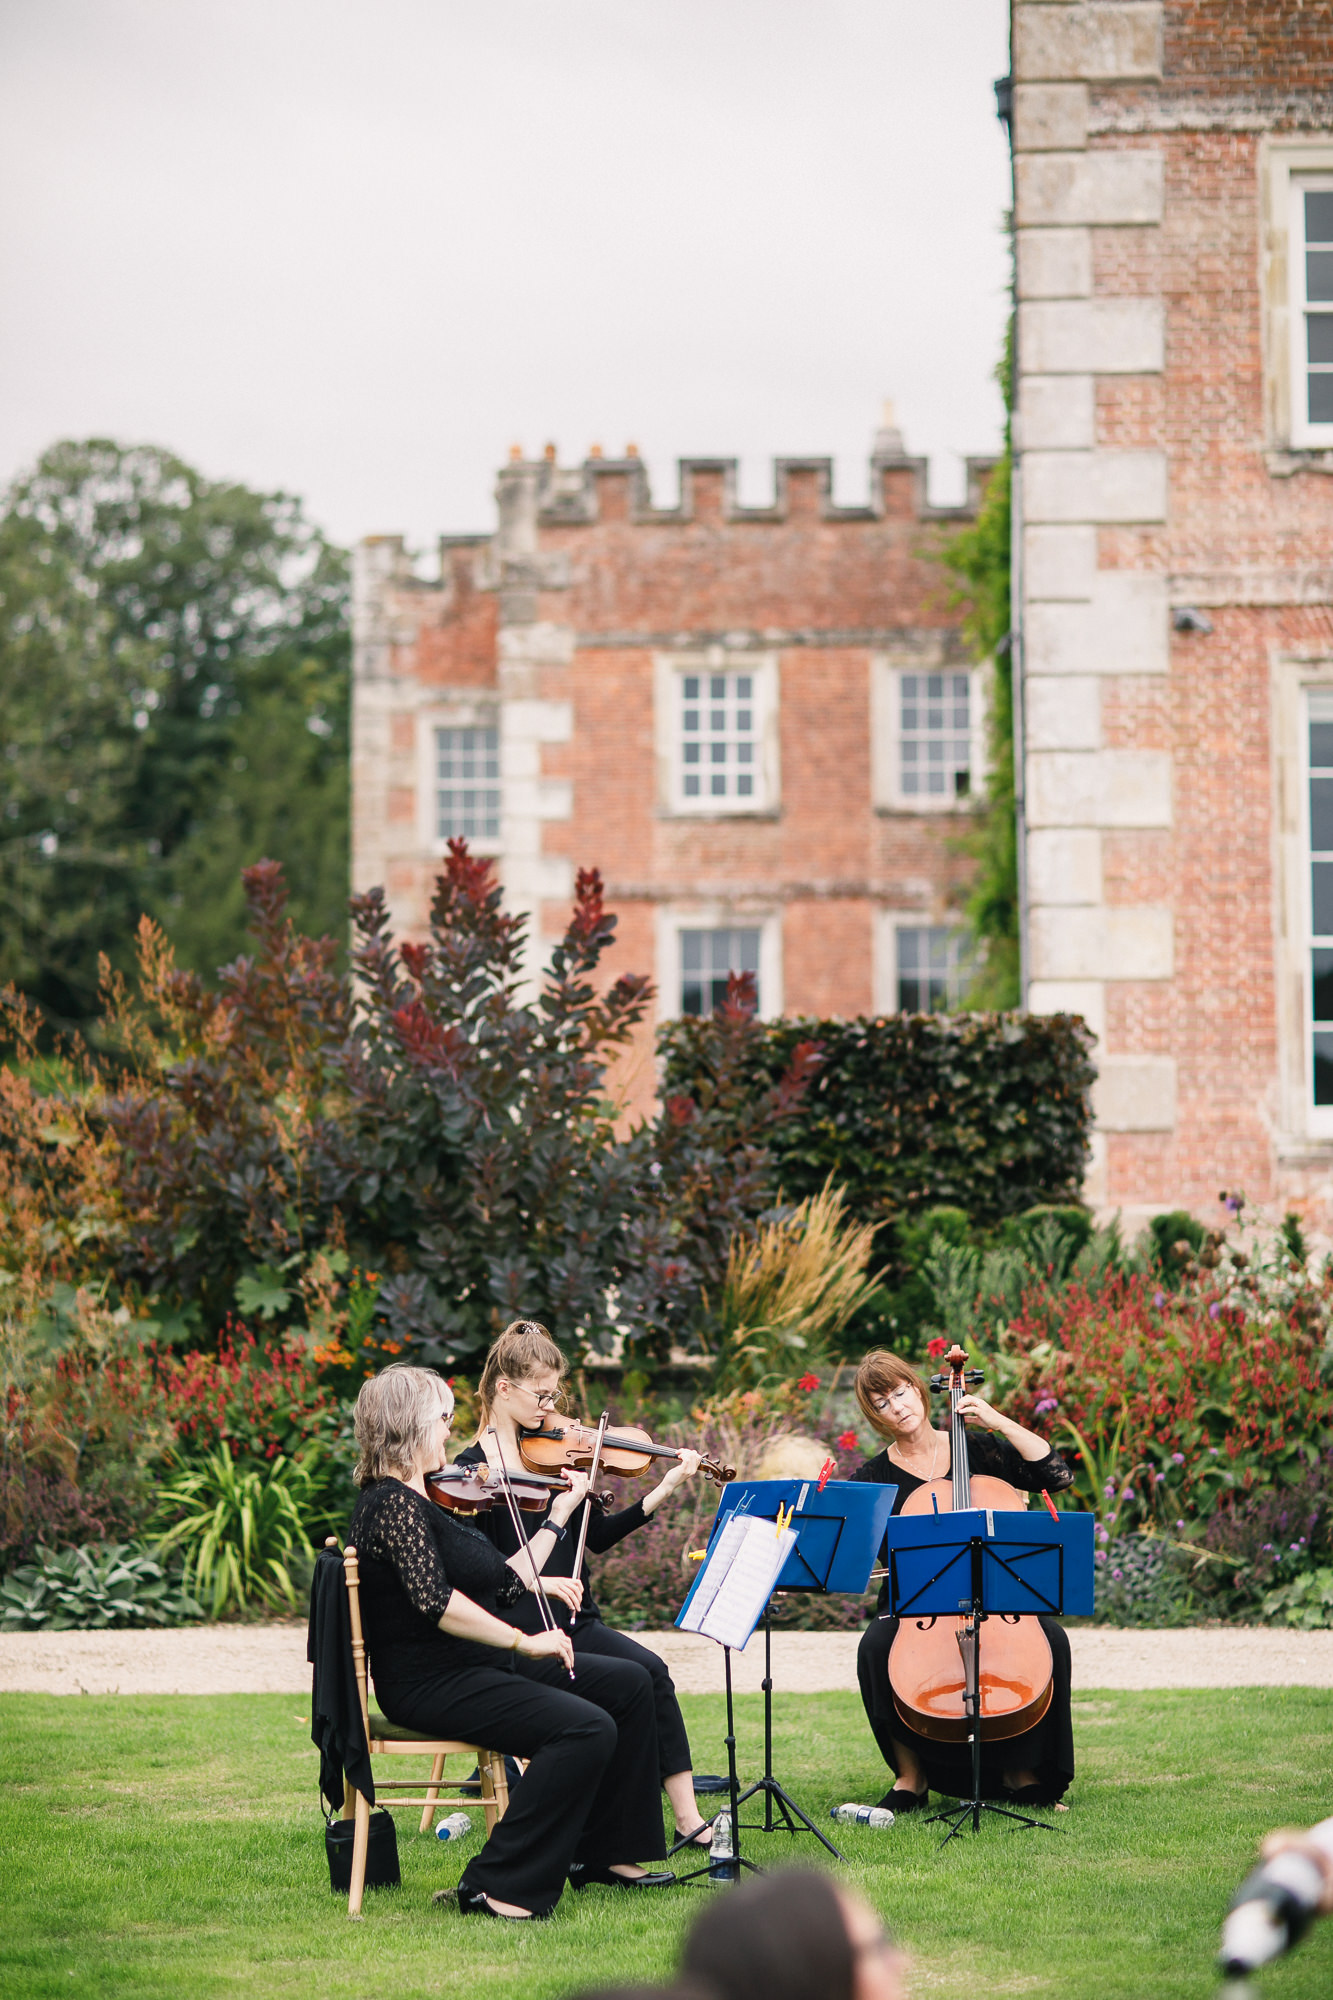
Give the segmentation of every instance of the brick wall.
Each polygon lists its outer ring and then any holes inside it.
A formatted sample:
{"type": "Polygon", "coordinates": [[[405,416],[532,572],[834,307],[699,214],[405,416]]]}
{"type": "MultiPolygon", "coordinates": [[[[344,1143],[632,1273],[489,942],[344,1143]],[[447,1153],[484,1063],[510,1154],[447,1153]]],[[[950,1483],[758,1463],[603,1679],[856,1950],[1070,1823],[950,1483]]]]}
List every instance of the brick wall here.
{"type": "MultiPolygon", "coordinates": [[[[398,920],[410,933],[424,928],[437,855],[429,824],[429,740],[437,725],[491,723],[500,730],[505,813],[496,852],[510,905],[526,910],[542,945],[562,929],[578,865],[601,867],[621,926],[609,969],[673,976],[664,912],[701,911],[700,923],[765,924],[776,954],[764,999],[790,1010],[850,1015],[886,1004],[883,952],[876,970],[875,913],[889,909],[939,924],[955,909],[968,870],[955,845],[968,806],[913,812],[876,802],[872,749],[875,664],[967,666],[940,546],[974,512],[989,464],[971,463],[967,507],[937,510],[925,498],[925,470],[890,429],[877,437],[867,506],[835,506],[828,461],[777,461],[770,507],[740,507],[732,461],[684,461],[678,508],[655,507],[641,462],[593,455],[576,468],[516,456],[498,477],[498,532],[442,543],[439,581],[420,581],[395,538],[373,538],[357,554],[354,730],[354,882],[387,881],[398,920]],[[716,817],[676,813],[662,794],[661,663],[710,652],[740,672],[751,658],[777,662],[780,798],[774,809],[716,817]]],[[[626,1104],[643,1111],[654,1090],[650,1024],[616,1074],[626,1104]]]]}
{"type": "Polygon", "coordinates": [[[1280,163],[1333,155],[1333,6],[1046,1],[1015,6],[1015,164],[1020,284],[1020,447],[1030,975],[1034,1006],[1079,1005],[1102,1035],[1099,1136],[1090,1193],[1133,1214],[1180,1202],[1213,1216],[1219,1188],[1239,1186],[1276,1208],[1294,1201],[1319,1229],[1333,1228],[1333,1146],[1309,1117],[1309,1039],[1303,1024],[1298,688],[1332,677],[1333,467],[1326,452],[1293,450],[1284,432],[1282,344],[1273,308],[1285,297],[1285,214],[1272,196],[1280,163]],[[1176,629],[1186,608],[1203,613],[1212,631],[1176,629]]]}

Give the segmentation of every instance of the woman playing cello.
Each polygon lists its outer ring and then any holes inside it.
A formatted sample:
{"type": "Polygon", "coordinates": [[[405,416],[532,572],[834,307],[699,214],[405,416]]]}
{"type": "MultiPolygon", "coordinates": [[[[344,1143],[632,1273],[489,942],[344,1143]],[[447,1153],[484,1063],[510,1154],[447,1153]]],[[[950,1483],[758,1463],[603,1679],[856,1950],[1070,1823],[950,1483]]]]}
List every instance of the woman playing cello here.
{"type": "MultiPolygon", "coordinates": [[[[869,1724],[884,1758],[895,1774],[895,1785],[879,1803],[899,1813],[925,1806],[930,1787],[954,1797],[971,1795],[970,1752],[965,1744],[925,1738],[906,1725],[895,1703],[889,1679],[889,1656],[901,1622],[884,1611],[888,1584],[881,1585],[879,1610],[863,1635],[858,1651],[858,1677],[869,1724]]],[[[951,1476],[950,1434],[931,1425],[928,1389],[918,1373],[896,1355],[880,1351],[863,1357],[854,1384],[860,1407],[877,1433],[888,1441],[885,1449],[859,1467],[855,1479],[897,1485],[896,1514],[916,1489],[951,1476]]],[[[1074,1774],[1070,1701],[1070,1654],[1067,1636],[1057,1619],[1043,1617],[1038,1621],[1051,1646],[1052,1698],[1042,1719],[1024,1733],[982,1746],[982,1778],[985,1795],[1024,1805],[1054,1805],[1062,1796],[1074,1774]]],[[[1067,1464],[1043,1439],[999,1413],[977,1395],[965,1395],[957,1407],[967,1423],[985,1427],[966,1434],[969,1471],[993,1476],[1024,1492],[1065,1490],[1074,1478],[1067,1464]]]]}
{"type": "MultiPolygon", "coordinates": [[[[536,1429],[557,1406],[567,1366],[565,1358],[543,1325],[534,1321],[516,1321],[493,1343],[478,1386],[478,1440],[455,1458],[457,1466],[484,1460],[522,1470],[519,1430],[536,1429]]],[[[695,1802],[690,1746],[674,1687],[665,1664],[656,1653],[606,1626],[592,1597],[586,1562],[582,1572],[582,1601],[570,1627],[576,1659],[592,1656],[618,1661],[650,1677],[657,1722],[661,1780],[674,1814],[678,1840],[708,1845],[709,1823],[701,1824],[695,1802]]],[[[603,1553],[645,1522],[676,1487],[699,1469],[699,1453],[685,1449],[656,1486],[632,1505],[611,1515],[592,1513],[586,1545],[595,1554],[603,1553]]],[[[553,1578],[570,1577],[584,1502],[559,1497],[530,1538],[537,1568],[553,1578]]],[[[518,1552],[512,1524],[506,1513],[494,1508],[478,1522],[508,1559],[518,1552]]],[[[515,1606],[512,1616],[532,1631],[539,1629],[540,1608],[534,1602],[515,1606]]]]}

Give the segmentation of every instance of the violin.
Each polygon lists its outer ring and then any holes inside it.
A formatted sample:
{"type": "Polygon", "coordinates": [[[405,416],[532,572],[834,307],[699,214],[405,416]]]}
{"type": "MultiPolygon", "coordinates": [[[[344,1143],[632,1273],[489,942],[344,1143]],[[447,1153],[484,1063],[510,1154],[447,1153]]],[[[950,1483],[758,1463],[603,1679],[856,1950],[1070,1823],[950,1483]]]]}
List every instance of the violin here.
{"type": "MultiPolygon", "coordinates": [[[[889,1653],[888,1673],[895,1704],[905,1723],[918,1734],[938,1741],[967,1742],[973,1727],[965,1706],[964,1648],[977,1643],[976,1621],[970,1612],[958,1617],[903,1618],[889,1653]]],[[[1034,1614],[986,1616],[986,1639],[980,1655],[980,1734],[983,1742],[1004,1740],[1024,1734],[1043,1719],[1053,1695],[1053,1665],[1050,1644],[1034,1614]]],[[[979,1508],[1000,1511],[1025,1511],[1027,1497],[1001,1478],[969,1472],[965,1422],[959,1406],[969,1387],[983,1380],[980,1370],[966,1371],[966,1353],[956,1342],[945,1357],[950,1373],[931,1377],[931,1390],[949,1389],[951,1477],[925,1483],[905,1500],[903,1515],[979,1508]]]]}
{"type": "MultiPolygon", "coordinates": [[[[497,1477],[489,1463],[446,1467],[424,1475],[427,1494],[434,1503],[465,1518],[505,1504],[504,1483],[497,1477]]],[[[539,1472],[510,1472],[508,1484],[521,1512],[543,1513],[557,1493],[568,1490],[568,1479],[539,1472]]],[[[609,1506],[615,1496],[607,1491],[589,1496],[600,1509],[609,1506]]]]}
{"type": "MultiPolygon", "coordinates": [[[[585,1471],[592,1469],[599,1433],[598,1429],[567,1419],[559,1424],[545,1422],[539,1427],[519,1427],[520,1455],[531,1472],[547,1472],[560,1466],[585,1471]]],[[[603,1434],[598,1468],[608,1475],[632,1477],[645,1471],[655,1459],[681,1460],[681,1449],[654,1443],[648,1432],[636,1427],[626,1426],[603,1434]]],[[[700,1458],[700,1469],[715,1485],[722,1485],[736,1478],[736,1470],[708,1454],[700,1458]]]]}

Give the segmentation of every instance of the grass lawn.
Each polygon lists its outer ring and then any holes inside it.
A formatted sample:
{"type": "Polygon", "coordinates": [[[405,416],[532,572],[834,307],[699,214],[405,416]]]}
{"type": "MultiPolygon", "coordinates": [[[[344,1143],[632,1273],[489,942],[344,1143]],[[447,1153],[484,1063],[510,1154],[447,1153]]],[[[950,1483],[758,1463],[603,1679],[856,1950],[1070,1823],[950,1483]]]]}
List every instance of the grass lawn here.
{"type": "MultiPolygon", "coordinates": [[[[365,1921],[354,1926],[327,1887],[313,1748],[299,1697],[54,1697],[0,1696],[0,1989],[8,1996],[314,1996],[565,1995],[579,1986],[667,1977],[681,1928],[708,1888],[634,1898],[608,1888],[566,1895],[553,1921],[525,1933],[431,1909],[430,1891],[455,1880],[477,1837],[456,1847],[415,1835],[415,1815],[399,1816],[402,1890],[368,1894],[365,1921]]],[[[1219,1917],[1262,1832],[1276,1823],[1309,1823],[1333,1810],[1333,1696],[1315,1690],[1081,1694],[1074,1706],[1079,1774],[1057,1836],[989,1827],[938,1852],[938,1833],[909,1818],[883,1834],[838,1829],[851,1877],[913,1953],[916,1997],[1017,1993],[1113,2000],[1210,1995],[1219,1917]]],[[[854,1694],[779,1698],[775,1761],[780,1777],[820,1823],[831,1802],[877,1797],[883,1777],[854,1694]]],[[[1333,1989],[1333,1919],[1263,1980],[1270,2000],[1323,2000],[1333,1989]]],[[[700,1767],[718,1766],[722,1729],[721,1697],[685,1697],[683,1703],[700,1767]]],[[[823,1859],[813,1839],[748,1834],[745,1852],[766,1863],[823,1859]]],[[[742,1771],[759,1771],[761,1703],[759,1696],[739,1698],[742,1771]]]]}

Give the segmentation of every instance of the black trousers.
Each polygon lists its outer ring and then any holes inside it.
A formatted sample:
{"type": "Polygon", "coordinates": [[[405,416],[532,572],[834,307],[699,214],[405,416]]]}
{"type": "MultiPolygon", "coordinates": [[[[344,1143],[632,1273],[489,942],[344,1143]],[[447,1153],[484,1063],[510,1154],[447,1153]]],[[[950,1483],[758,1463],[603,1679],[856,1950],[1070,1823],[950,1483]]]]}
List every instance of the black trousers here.
{"type": "Polygon", "coordinates": [[[646,1670],[626,1660],[580,1659],[575,1683],[558,1661],[517,1659],[514,1669],[466,1664],[424,1679],[375,1685],[380,1706],[388,1719],[420,1732],[458,1738],[530,1760],[503,1819],[464,1871],[460,1885],[545,1915],[557,1904],[572,1860],[594,1865],[661,1860],[665,1856],[652,1682],[646,1670]]]}
{"type": "MultiPolygon", "coordinates": [[[[971,1796],[971,1750],[967,1744],[948,1744],[926,1738],[908,1728],[895,1707],[888,1677],[888,1656],[900,1621],[892,1617],[876,1617],[866,1628],[858,1649],[858,1680],[868,1721],[885,1762],[897,1774],[893,1738],[913,1753],[930,1789],[955,1797],[971,1796]]],[[[983,1744],[981,1765],[983,1797],[1000,1798],[1005,1770],[1031,1769],[1052,1803],[1060,1799],[1074,1776],[1071,1710],[1071,1667],[1068,1637],[1061,1623],[1044,1616],[1039,1621],[1052,1647],[1053,1693],[1047,1713],[1033,1729],[1002,1742],[983,1744]]],[[[985,1627],[981,1639],[983,1666],[985,1657],[985,1627]]]]}
{"type": "Polygon", "coordinates": [[[607,1627],[599,1617],[578,1620],[571,1631],[576,1657],[595,1656],[629,1661],[645,1669],[651,1677],[656,1720],[659,1764],[661,1779],[692,1769],[692,1759],[688,1737],[676,1692],[665,1662],[655,1653],[626,1635],[607,1627]]]}

